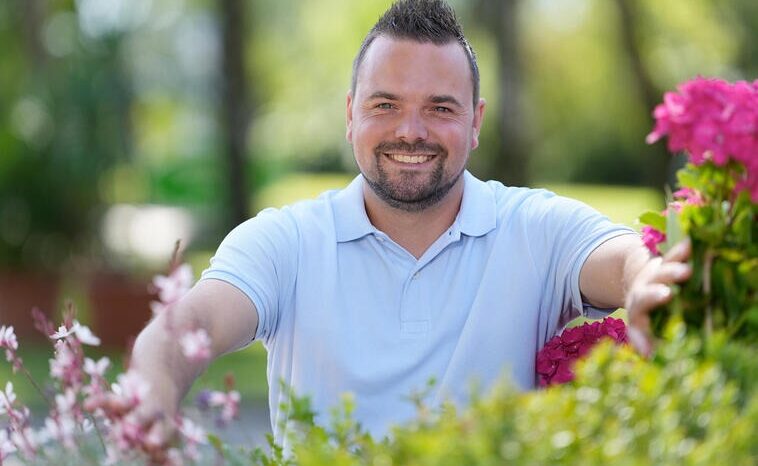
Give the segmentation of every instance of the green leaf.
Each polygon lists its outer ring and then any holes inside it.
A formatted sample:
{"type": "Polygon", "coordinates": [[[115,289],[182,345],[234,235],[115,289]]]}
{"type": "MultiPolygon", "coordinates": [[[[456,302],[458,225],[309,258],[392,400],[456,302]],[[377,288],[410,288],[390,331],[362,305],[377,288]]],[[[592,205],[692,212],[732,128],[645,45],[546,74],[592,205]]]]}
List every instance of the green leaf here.
{"type": "Polygon", "coordinates": [[[639,218],[639,222],[650,226],[661,232],[666,233],[666,218],[660,212],[650,211],[645,211],[639,218]]]}

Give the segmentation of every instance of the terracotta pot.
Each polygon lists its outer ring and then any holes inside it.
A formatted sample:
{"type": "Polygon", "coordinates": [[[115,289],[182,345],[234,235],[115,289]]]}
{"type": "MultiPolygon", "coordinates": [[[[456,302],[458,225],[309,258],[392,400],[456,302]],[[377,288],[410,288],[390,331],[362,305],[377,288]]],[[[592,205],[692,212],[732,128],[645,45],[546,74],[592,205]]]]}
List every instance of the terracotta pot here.
{"type": "Polygon", "coordinates": [[[149,303],[157,298],[148,291],[149,280],[135,278],[124,274],[108,273],[102,273],[94,276],[90,279],[88,286],[88,293],[90,302],[93,331],[102,341],[102,345],[122,349],[127,348],[150,319],[152,314],[149,303]]]}
{"type": "Polygon", "coordinates": [[[49,318],[57,314],[56,309],[59,290],[59,277],[55,275],[22,271],[1,270],[0,275],[0,325],[11,325],[19,339],[26,340],[33,339],[39,341],[46,340],[43,334],[35,329],[31,312],[32,308],[37,307],[49,318]]]}

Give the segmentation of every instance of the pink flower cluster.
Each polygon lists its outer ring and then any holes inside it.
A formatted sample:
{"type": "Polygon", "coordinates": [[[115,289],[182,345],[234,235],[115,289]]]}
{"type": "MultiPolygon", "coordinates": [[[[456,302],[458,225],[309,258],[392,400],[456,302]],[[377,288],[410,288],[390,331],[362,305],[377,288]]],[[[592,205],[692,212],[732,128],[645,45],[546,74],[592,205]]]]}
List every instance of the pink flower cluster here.
{"type": "Polygon", "coordinates": [[[576,361],[588,354],[593,347],[603,338],[609,338],[618,343],[627,343],[626,328],[624,320],[607,317],[602,320],[567,329],[547,342],[537,355],[536,370],[539,380],[539,385],[543,387],[554,384],[568,383],[574,379],[573,366],[576,361]]]}
{"type": "MultiPolygon", "coordinates": [[[[101,342],[89,329],[74,319],[75,309],[70,304],[62,324],[57,330],[41,311],[33,311],[36,327],[53,341],[56,356],[50,360],[50,372],[56,392],[50,394],[39,389],[40,393],[49,403],[50,413],[40,428],[32,428],[29,409],[19,404],[11,382],[0,388],[0,466],[9,455],[18,455],[31,462],[41,455],[48,456],[52,448],[64,447],[74,453],[81,445],[81,436],[97,434],[105,447],[104,464],[143,459],[153,464],[176,465],[200,462],[201,458],[199,446],[207,443],[207,434],[203,428],[180,414],[168,420],[163,413],[149,414],[144,408],[151,396],[150,386],[138,371],[130,370],[117,376],[117,382],[109,386],[105,378],[110,362],[107,357],[96,360],[85,357],[83,345],[97,345],[101,342]],[[172,432],[178,433],[176,441],[171,438],[172,432]]],[[[192,272],[188,265],[180,265],[168,276],[158,276],[154,282],[161,301],[153,305],[157,312],[168,310],[189,290],[192,283],[192,272]]],[[[199,329],[182,334],[178,328],[166,328],[176,336],[186,357],[193,361],[209,359],[211,347],[210,337],[205,330],[199,329]]],[[[233,389],[233,379],[227,379],[227,392],[216,391],[207,393],[206,405],[219,411],[219,423],[225,424],[238,416],[241,395],[233,389]]],[[[13,327],[0,326],[0,349],[5,349],[6,359],[29,377],[18,354],[18,343],[13,327]]]]}
{"type": "Polygon", "coordinates": [[[664,93],[664,101],[656,107],[653,113],[656,120],[655,128],[647,137],[647,143],[653,143],[668,135],[668,149],[672,152],[687,151],[692,163],[698,166],[709,160],[719,167],[732,160],[745,166],[746,178],[740,181],[738,188],[749,190],[753,202],[758,202],[758,80],[751,83],[742,80],[733,84],[717,79],[697,78],[679,85],[678,92],[664,93]]]}

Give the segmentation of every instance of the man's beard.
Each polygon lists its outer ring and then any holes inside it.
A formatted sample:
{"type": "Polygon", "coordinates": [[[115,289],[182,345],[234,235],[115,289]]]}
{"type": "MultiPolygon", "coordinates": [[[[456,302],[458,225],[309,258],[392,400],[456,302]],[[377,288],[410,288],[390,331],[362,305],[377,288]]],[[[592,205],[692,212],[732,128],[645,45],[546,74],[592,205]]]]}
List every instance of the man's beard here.
{"type": "Polygon", "coordinates": [[[382,142],[374,150],[377,177],[373,180],[363,172],[364,179],[376,194],[391,207],[409,212],[419,212],[439,203],[452,188],[463,173],[463,169],[448,179],[445,179],[444,165],[448,155],[447,151],[441,146],[437,144],[418,143],[413,145],[403,142],[382,142]],[[424,154],[435,153],[434,166],[430,176],[426,173],[421,174],[410,171],[398,174],[394,183],[389,173],[384,167],[387,152],[420,153],[424,154]]]}

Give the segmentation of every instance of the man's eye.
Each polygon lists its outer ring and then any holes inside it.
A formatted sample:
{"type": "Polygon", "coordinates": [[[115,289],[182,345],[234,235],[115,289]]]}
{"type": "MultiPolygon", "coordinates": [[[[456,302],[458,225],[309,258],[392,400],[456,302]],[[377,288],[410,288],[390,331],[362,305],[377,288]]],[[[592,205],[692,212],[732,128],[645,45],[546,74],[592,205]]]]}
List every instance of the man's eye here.
{"type": "Polygon", "coordinates": [[[435,112],[447,113],[452,111],[449,108],[441,106],[436,106],[438,107],[434,107],[435,112]]]}
{"type": "Polygon", "coordinates": [[[379,103],[376,107],[380,109],[390,109],[392,108],[392,104],[384,102],[385,103],[379,103]]]}

